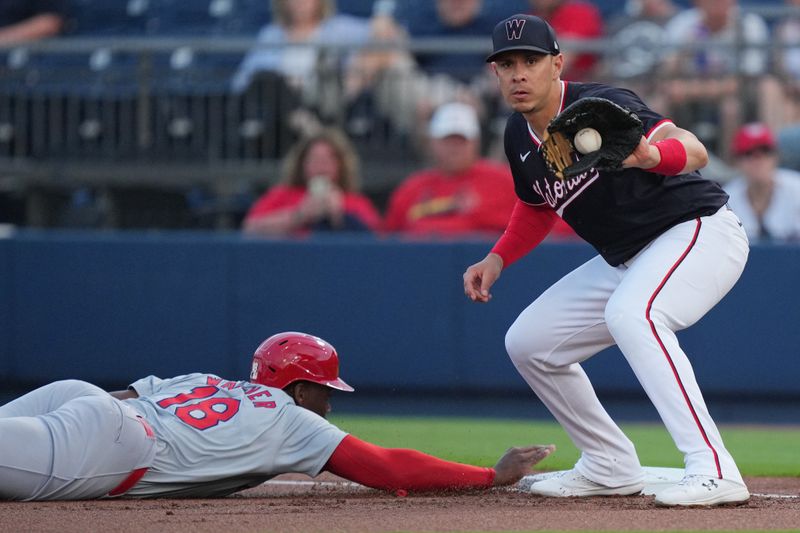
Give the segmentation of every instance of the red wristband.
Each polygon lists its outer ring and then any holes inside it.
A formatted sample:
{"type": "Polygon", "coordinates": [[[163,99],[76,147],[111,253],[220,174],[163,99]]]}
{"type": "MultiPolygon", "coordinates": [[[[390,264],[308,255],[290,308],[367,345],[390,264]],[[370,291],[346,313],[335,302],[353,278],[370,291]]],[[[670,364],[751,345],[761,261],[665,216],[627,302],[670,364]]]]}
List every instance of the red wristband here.
{"type": "Polygon", "coordinates": [[[658,149],[661,156],[661,161],[655,166],[646,170],[654,173],[671,176],[680,174],[686,165],[687,159],[687,155],[686,150],[682,142],[674,138],[666,138],[653,144],[658,149]]]}

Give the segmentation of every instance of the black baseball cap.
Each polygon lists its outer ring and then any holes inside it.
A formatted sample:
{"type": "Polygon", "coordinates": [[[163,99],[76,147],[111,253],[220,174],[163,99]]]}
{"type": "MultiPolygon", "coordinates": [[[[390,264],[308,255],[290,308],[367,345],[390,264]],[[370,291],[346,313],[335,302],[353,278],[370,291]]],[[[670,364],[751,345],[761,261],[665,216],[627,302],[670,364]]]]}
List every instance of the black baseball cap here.
{"type": "Polygon", "coordinates": [[[507,18],[497,24],[492,33],[493,45],[493,53],[487,57],[486,62],[492,62],[502,53],[510,51],[530,51],[552,55],[558,55],[560,50],[553,28],[544,20],[535,16],[522,14],[518,14],[507,18]]]}

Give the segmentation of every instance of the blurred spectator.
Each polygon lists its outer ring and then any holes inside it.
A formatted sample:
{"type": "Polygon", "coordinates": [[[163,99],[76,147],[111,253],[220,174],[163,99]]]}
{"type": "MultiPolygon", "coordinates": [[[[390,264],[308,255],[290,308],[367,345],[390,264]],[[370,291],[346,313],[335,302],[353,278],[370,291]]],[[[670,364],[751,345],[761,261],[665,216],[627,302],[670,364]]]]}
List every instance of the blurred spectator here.
{"type": "Polygon", "coordinates": [[[800,150],[797,149],[800,147],[800,122],[790,126],[784,127],[778,131],[778,147],[780,159],[780,164],[784,167],[800,171],[800,150]]]}
{"type": "MultiPolygon", "coordinates": [[[[399,22],[405,26],[411,38],[438,39],[485,37],[487,32],[491,32],[496,22],[495,17],[482,12],[483,0],[436,0],[424,7],[420,5],[408,6],[404,12],[401,5],[398,15],[399,22]]],[[[455,50],[444,52],[420,52],[414,57],[422,71],[431,76],[445,75],[465,84],[469,84],[473,78],[485,69],[485,52],[468,53],[455,50]]]]}
{"type": "Polygon", "coordinates": [[[247,54],[232,81],[234,90],[244,91],[256,72],[271,71],[280,73],[295,87],[302,88],[315,104],[319,98],[319,68],[329,60],[335,61],[340,57],[334,49],[329,59],[323,51],[325,45],[350,44],[365,44],[370,39],[370,28],[368,20],[346,15],[336,14],[334,0],[272,0],[273,22],[264,27],[259,33],[257,46],[247,54]]]}
{"type": "Polygon", "coordinates": [[[770,129],[764,123],[750,123],[740,128],[734,136],[732,150],[741,176],[727,184],[725,188],[730,196],[729,204],[735,213],[739,216],[750,239],[755,240],[795,241],[800,240],[800,173],[779,167],[776,141],[770,129]]]}
{"type": "MultiPolygon", "coordinates": [[[[316,111],[325,119],[339,120],[343,114],[350,114],[352,107],[364,106],[363,98],[371,98],[372,87],[383,71],[393,68],[398,64],[400,69],[411,63],[404,52],[386,48],[368,49],[366,45],[384,42],[402,42],[403,32],[386,10],[378,7],[386,4],[377,1],[375,14],[371,20],[337,13],[334,0],[272,0],[273,22],[264,27],[259,34],[257,46],[247,54],[233,78],[232,85],[235,91],[243,91],[259,80],[259,73],[274,72],[283,77],[290,87],[300,91],[302,105],[316,111]],[[348,46],[358,49],[348,51],[348,46]]],[[[310,117],[301,113],[293,113],[296,117],[291,121],[294,128],[303,130],[310,117]]],[[[369,134],[368,128],[356,124],[353,133],[369,134]]],[[[371,102],[367,102],[367,113],[372,113],[371,102]]]]}
{"type": "Polygon", "coordinates": [[[516,199],[512,177],[507,167],[480,158],[480,128],[476,111],[467,104],[455,102],[442,105],[434,113],[428,128],[433,166],[411,175],[395,190],[390,198],[385,227],[389,231],[421,236],[449,236],[482,233],[500,234],[504,230],[516,199]]]}
{"type": "Polygon", "coordinates": [[[622,14],[614,16],[608,23],[606,31],[610,34],[615,34],[622,30],[628,25],[643,22],[651,22],[662,28],[677,14],[679,7],[671,0],[627,0],[622,14]]]}
{"type": "Polygon", "coordinates": [[[266,235],[302,235],[314,231],[365,231],[378,229],[380,225],[380,215],[368,198],[359,192],[359,164],[357,154],[344,134],[338,130],[325,129],[298,142],[285,158],[282,182],[274,186],[257,200],[245,217],[243,229],[246,233],[266,235]]]}
{"type": "Polygon", "coordinates": [[[494,83],[487,75],[484,50],[464,53],[459,45],[453,45],[440,51],[412,53],[408,47],[411,38],[431,39],[444,44],[450,39],[470,39],[485,40],[485,32],[493,28],[495,15],[485,13],[483,0],[437,0],[433,2],[398,2],[394,0],[378,0],[374,2],[369,45],[358,52],[348,66],[346,77],[347,129],[352,137],[369,137],[377,131],[411,137],[412,145],[420,151],[427,136],[424,130],[434,108],[445,102],[464,101],[483,111],[484,94],[494,91],[494,83]]]}
{"type": "Polygon", "coordinates": [[[730,144],[730,136],[747,117],[758,114],[758,109],[747,109],[747,104],[759,101],[752,93],[757,92],[756,77],[764,73],[767,65],[767,51],[759,47],[769,43],[769,31],[764,19],[753,13],[739,13],[736,0],[694,0],[695,7],[678,13],[667,25],[666,32],[674,51],[665,61],[663,72],[668,78],[663,84],[669,109],[665,110],[676,122],[685,124],[716,152],[727,155],[730,144]]]}
{"type": "Polygon", "coordinates": [[[763,102],[765,107],[764,119],[773,129],[779,129],[795,123],[800,122],[800,0],[785,0],[786,7],[796,11],[781,18],[777,23],[774,30],[774,39],[776,44],[774,61],[777,79],[767,77],[764,81],[765,89],[763,102]]]}
{"type": "Polygon", "coordinates": [[[345,78],[345,99],[347,103],[347,131],[353,137],[370,137],[386,121],[398,132],[409,132],[414,119],[413,107],[416,101],[415,93],[409,89],[416,65],[407,49],[408,33],[394,20],[395,0],[377,0],[374,4],[370,25],[371,43],[377,45],[359,51],[348,66],[345,78]]]}
{"type": "MultiPolygon", "coordinates": [[[[580,0],[529,0],[531,13],[549,22],[556,32],[560,40],[588,40],[600,38],[603,34],[603,21],[599,9],[594,5],[588,2],[580,0]]],[[[566,80],[585,81],[592,77],[598,62],[598,55],[590,53],[570,53],[565,46],[563,53],[565,69],[561,77],[566,80]]]]}
{"type": "Polygon", "coordinates": [[[66,11],[64,0],[1,0],[0,5],[0,45],[36,40],[55,36],[59,34],[63,28],[66,11]]]}
{"type": "MultiPolygon", "coordinates": [[[[439,52],[421,51],[413,55],[418,67],[416,74],[404,87],[413,95],[415,123],[424,131],[416,131],[417,143],[425,138],[424,127],[435,108],[447,102],[458,100],[471,104],[482,114],[481,104],[485,90],[494,88],[494,84],[489,84],[484,51],[473,52],[465,51],[457,47],[452,47],[448,50],[439,52]]],[[[398,21],[407,28],[409,35],[412,39],[431,39],[443,42],[467,39],[479,39],[483,41],[492,30],[496,21],[496,15],[484,12],[482,0],[435,0],[434,2],[415,4],[409,3],[404,7],[402,2],[398,7],[398,21]]]]}
{"type": "MultiPolygon", "coordinates": [[[[786,45],[779,49],[778,66],[783,73],[795,80],[800,80],[800,12],[795,11],[789,15],[781,18],[776,27],[775,34],[779,45],[786,45]]],[[[800,0],[785,0],[785,4],[787,8],[800,9],[800,0]]]]}
{"type": "MultiPolygon", "coordinates": [[[[613,77],[625,79],[637,78],[644,82],[659,83],[650,75],[660,62],[662,58],[666,37],[664,28],[668,22],[679,10],[671,0],[627,0],[623,13],[610,20],[607,26],[607,33],[612,43],[609,52],[609,70],[613,77]]],[[[637,87],[641,93],[649,94],[651,91],[637,87]]]]}

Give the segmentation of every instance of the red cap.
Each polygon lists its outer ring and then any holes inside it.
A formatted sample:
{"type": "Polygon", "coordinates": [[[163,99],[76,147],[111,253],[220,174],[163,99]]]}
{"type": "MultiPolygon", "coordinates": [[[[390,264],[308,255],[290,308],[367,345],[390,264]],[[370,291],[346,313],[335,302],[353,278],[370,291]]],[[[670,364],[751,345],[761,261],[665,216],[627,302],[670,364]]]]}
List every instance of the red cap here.
{"type": "Polygon", "coordinates": [[[776,141],[769,127],[762,123],[750,123],[740,127],[733,138],[732,149],[734,155],[738,156],[757,148],[761,148],[776,149],[776,141]]]}

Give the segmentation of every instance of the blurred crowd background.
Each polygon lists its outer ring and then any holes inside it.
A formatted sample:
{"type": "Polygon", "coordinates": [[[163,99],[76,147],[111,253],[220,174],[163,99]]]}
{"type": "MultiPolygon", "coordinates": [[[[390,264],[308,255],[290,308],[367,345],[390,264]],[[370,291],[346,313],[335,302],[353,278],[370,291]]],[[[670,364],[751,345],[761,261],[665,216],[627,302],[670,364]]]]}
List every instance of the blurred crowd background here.
{"type": "MultiPolygon", "coordinates": [[[[24,227],[129,229],[209,229],[263,235],[298,235],[331,230],[446,237],[468,234],[500,234],[515,199],[501,139],[508,110],[500,98],[486,57],[495,23],[513,13],[534,13],[554,25],[566,57],[565,80],[606,82],[632,88],[655,109],[699,136],[713,156],[705,175],[724,184],[752,239],[800,241],[800,1],[792,0],[354,0],[3,0],[0,4],[0,224],[24,227]]],[[[553,238],[574,238],[568,227],[556,227],[553,238]]]]}

